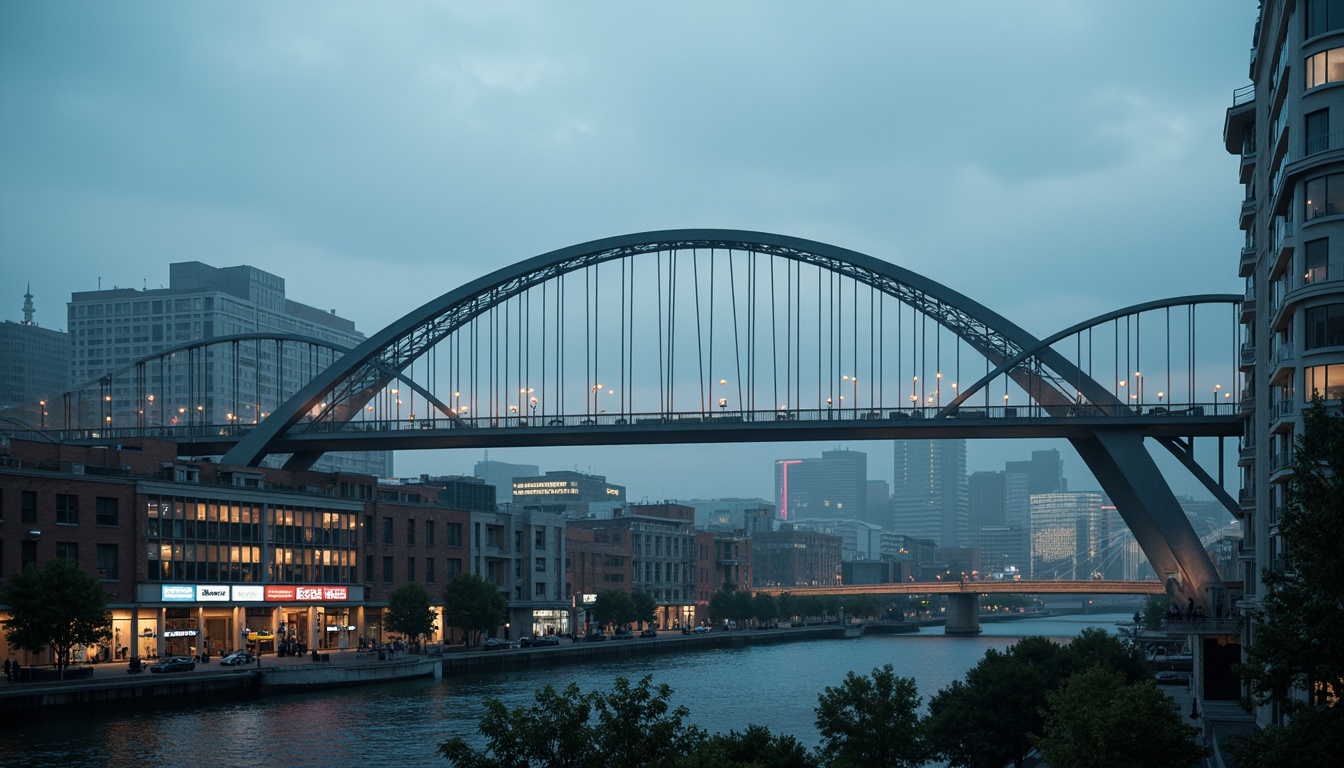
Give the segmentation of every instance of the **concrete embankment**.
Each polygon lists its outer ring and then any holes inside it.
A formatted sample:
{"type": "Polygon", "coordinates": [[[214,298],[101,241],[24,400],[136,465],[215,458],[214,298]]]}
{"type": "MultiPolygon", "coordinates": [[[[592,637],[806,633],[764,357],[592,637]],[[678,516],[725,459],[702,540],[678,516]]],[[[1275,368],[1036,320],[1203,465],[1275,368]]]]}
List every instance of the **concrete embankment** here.
{"type": "Polygon", "coordinates": [[[656,638],[638,638],[592,642],[567,643],[556,647],[480,653],[449,653],[443,657],[443,675],[448,676],[485,673],[591,662],[604,662],[612,659],[706,650],[743,648],[748,646],[813,639],[841,638],[844,632],[837,625],[826,626],[716,632],[700,635],[685,636],[677,634],[661,635],[656,638]]]}
{"type": "Polygon", "coordinates": [[[0,727],[20,725],[34,721],[179,707],[253,698],[264,695],[344,687],[417,678],[484,673],[556,665],[606,661],[616,658],[742,647],[761,644],[841,637],[842,629],[833,625],[754,631],[715,632],[690,636],[668,633],[656,637],[602,642],[565,643],[555,647],[498,651],[449,651],[445,656],[407,656],[375,661],[352,650],[327,654],[329,661],[314,664],[305,657],[264,658],[261,667],[231,668],[202,664],[189,672],[127,675],[124,665],[102,664],[91,668],[77,680],[0,683],[0,727]]]}

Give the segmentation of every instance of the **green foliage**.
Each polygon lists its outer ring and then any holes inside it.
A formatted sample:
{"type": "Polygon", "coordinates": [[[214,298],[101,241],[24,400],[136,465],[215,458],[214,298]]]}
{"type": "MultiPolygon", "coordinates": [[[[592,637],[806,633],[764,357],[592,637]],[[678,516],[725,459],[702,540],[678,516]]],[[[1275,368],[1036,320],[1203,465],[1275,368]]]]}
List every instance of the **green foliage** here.
{"type": "Polygon", "coordinates": [[[792,622],[797,615],[798,611],[798,598],[790,592],[783,592],[776,597],[777,611],[777,618],[792,622]]]}
{"type": "Polygon", "coordinates": [[[1292,470],[1279,527],[1284,541],[1283,560],[1261,570],[1266,588],[1259,611],[1253,614],[1255,642],[1246,649],[1246,662],[1241,671],[1256,703],[1278,702],[1290,711],[1287,725],[1273,725],[1243,742],[1244,765],[1278,765],[1279,756],[1290,756],[1294,765],[1317,765],[1338,761],[1341,717],[1338,713],[1322,714],[1294,701],[1293,690],[1307,692],[1317,705],[1329,704],[1336,711],[1339,705],[1328,700],[1331,690],[1337,697],[1344,687],[1344,611],[1340,607],[1340,595],[1344,593],[1344,497],[1344,415],[1328,411],[1318,396],[1302,415],[1303,430],[1296,441],[1292,470]],[[1307,724],[1321,724],[1332,721],[1335,728],[1328,739],[1307,724]]]}
{"type": "Polygon", "coordinates": [[[435,628],[435,614],[430,604],[430,595],[423,586],[413,583],[407,583],[396,588],[389,596],[389,605],[384,617],[384,627],[390,631],[401,634],[412,639],[431,634],[435,628]]]}
{"type": "Polygon", "coordinates": [[[652,624],[655,618],[658,604],[652,594],[642,590],[634,590],[631,594],[635,616],[633,620],[646,624],[652,624]]]}
{"type": "Polygon", "coordinates": [[[1184,724],[1176,703],[1148,681],[1128,684],[1120,673],[1098,666],[1070,677],[1061,689],[1049,695],[1049,710],[1041,736],[1031,738],[1048,765],[1076,768],[1126,768],[1137,765],[1152,768],[1188,768],[1209,753],[1197,743],[1198,729],[1184,724]]]}
{"type": "Polygon", "coordinates": [[[9,645],[37,653],[48,647],[53,651],[57,667],[62,673],[69,664],[72,649],[77,646],[104,643],[111,637],[111,615],[107,608],[104,588],[94,577],[67,561],[54,559],[39,567],[30,565],[11,576],[0,594],[0,604],[8,605],[10,617],[2,623],[9,645]]]}
{"type": "Polygon", "coordinates": [[[1069,672],[1079,672],[1098,666],[1119,673],[1127,683],[1134,683],[1147,679],[1151,676],[1142,648],[1129,640],[1110,634],[1100,628],[1086,628],[1063,649],[1063,657],[1069,672]]]}
{"type": "Polygon", "coordinates": [[[1166,595],[1150,595],[1146,599],[1139,618],[1139,624],[1143,629],[1154,631],[1161,629],[1161,622],[1164,617],[1171,600],[1166,595]]]}
{"type": "Polygon", "coordinates": [[[899,768],[920,766],[933,755],[927,745],[917,716],[920,702],[914,679],[896,676],[891,664],[875,669],[868,677],[849,672],[841,685],[827,688],[818,698],[816,724],[823,740],[819,752],[826,764],[835,768],[899,768]]]}
{"type": "Polygon", "coordinates": [[[731,731],[727,734],[714,734],[704,739],[692,753],[674,763],[675,768],[820,768],[820,762],[792,735],[774,735],[765,726],[749,725],[744,732],[731,731]]]}
{"type": "Polygon", "coordinates": [[[769,624],[778,618],[778,604],[776,598],[768,593],[758,592],[752,597],[752,616],[762,624],[769,624]]]}
{"type": "Polygon", "coordinates": [[[976,666],[967,672],[965,683],[956,681],[930,698],[928,715],[924,721],[927,737],[933,750],[953,768],[999,768],[1011,762],[1018,764],[1032,748],[1027,734],[1040,731],[1043,724],[1049,675],[1054,674],[1014,655],[1012,646],[1003,653],[991,648],[976,666]]]}
{"type": "Polygon", "coordinates": [[[597,594],[592,610],[593,616],[597,623],[602,625],[611,624],[619,626],[625,626],[637,620],[637,609],[631,593],[623,590],[605,590],[597,594]]]}
{"type": "Polygon", "coordinates": [[[867,594],[847,596],[843,606],[847,615],[861,618],[876,616],[881,607],[881,600],[877,595],[867,594]]]}
{"type": "Polygon", "coordinates": [[[475,750],[459,736],[439,744],[440,753],[458,768],[514,768],[519,765],[540,768],[581,768],[598,765],[614,768],[645,768],[653,755],[683,755],[695,751],[706,738],[702,730],[682,724],[687,712],[684,707],[672,708],[669,702],[671,691],[666,685],[654,686],[648,676],[632,686],[626,678],[618,678],[611,693],[582,693],[574,683],[558,694],[550,685],[536,692],[533,705],[509,710],[498,700],[488,696],[479,729],[488,744],[484,750],[475,750]]]}
{"type": "Polygon", "coordinates": [[[1344,753],[1344,712],[1340,707],[1320,708],[1312,706],[1300,706],[1295,708],[1285,725],[1267,727],[1232,741],[1229,748],[1233,757],[1242,768],[1279,768],[1284,765],[1299,768],[1334,768],[1344,753]]]}
{"type": "Polygon", "coordinates": [[[463,574],[456,577],[445,586],[443,594],[444,608],[444,620],[447,625],[461,629],[469,645],[478,644],[480,633],[503,625],[507,618],[507,602],[492,583],[477,575],[463,574]]]}

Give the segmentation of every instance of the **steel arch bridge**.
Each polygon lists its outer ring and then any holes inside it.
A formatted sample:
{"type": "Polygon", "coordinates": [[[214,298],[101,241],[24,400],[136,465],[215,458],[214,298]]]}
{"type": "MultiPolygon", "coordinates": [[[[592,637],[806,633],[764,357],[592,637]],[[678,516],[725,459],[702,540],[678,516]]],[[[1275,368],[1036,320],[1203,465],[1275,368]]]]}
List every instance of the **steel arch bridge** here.
{"type": "Polygon", "coordinates": [[[301,470],[326,451],[509,446],[966,437],[1060,437],[1069,439],[1111,498],[1156,570],[1173,587],[1202,602],[1220,580],[1143,441],[1149,436],[1168,449],[1228,506],[1236,504],[1192,458],[1195,436],[1234,437],[1243,429],[1230,396],[1237,372],[1236,324],[1240,295],[1202,295],[1155,301],[1110,312],[1042,339],[970,298],[910,270],[840,247],[782,235],[734,230],[692,229],[629,234],[566,247],[507,267],[456,288],[404,315],[331,364],[257,425],[217,424],[178,437],[184,453],[224,453],[224,463],[254,466],[269,454],[291,454],[286,467],[301,470]],[[398,378],[421,382],[420,397],[400,391],[398,378]]]}

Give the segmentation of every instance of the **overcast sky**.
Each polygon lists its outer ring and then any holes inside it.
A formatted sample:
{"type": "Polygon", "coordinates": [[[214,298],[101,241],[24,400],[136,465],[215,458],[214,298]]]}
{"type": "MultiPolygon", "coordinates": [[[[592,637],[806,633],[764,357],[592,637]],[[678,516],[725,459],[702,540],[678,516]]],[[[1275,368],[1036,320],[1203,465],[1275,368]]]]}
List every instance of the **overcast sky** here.
{"type": "MultiPolygon", "coordinates": [[[[0,2],[0,318],[19,319],[24,285],[31,282],[40,324],[62,329],[71,291],[166,285],[170,261],[255,265],[286,278],[289,298],[351,317],[366,335],[471,278],[552,249],[605,236],[663,228],[720,227],[783,233],[859,250],[939,280],[1042,336],[1112,308],[1175,294],[1240,291],[1237,160],[1222,149],[1222,122],[1234,89],[1247,83],[1255,0],[1060,0],[1056,2],[552,2],[0,2]]],[[[603,473],[639,498],[772,494],[772,458],[818,455],[828,444],[747,447],[495,451],[491,458],[603,473]]],[[[396,474],[469,473],[480,453],[399,453],[396,474]]],[[[970,469],[990,469],[1045,442],[973,444],[970,469]]],[[[890,445],[855,443],[870,454],[870,478],[890,479],[890,445]]],[[[1096,487],[1066,442],[1059,442],[1073,488],[1096,487]]],[[[1196,487],[1174,471],[1177,492],[1196,487]]]]}

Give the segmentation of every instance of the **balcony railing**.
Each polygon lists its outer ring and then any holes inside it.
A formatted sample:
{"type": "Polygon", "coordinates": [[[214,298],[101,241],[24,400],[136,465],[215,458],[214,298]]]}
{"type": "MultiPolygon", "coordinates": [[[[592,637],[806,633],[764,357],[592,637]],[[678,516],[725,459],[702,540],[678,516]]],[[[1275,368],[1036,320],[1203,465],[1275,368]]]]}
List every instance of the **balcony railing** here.
{"type": "Polygon", "coordinates": [[[1296,357],[1295,344],[1281,344],[1274,352],[1271,359],[1270,367],[1277,367],[1281,364],[1296,357]]]}
{"type": "Polygon", "coordinates": [[[1291,467],[1293,460],[1293,451],[1290,449],[1273,453],[1270,460],[1270,471],[1275,472],[1287,469],[1291,467]]]}
{"type": "Polygon", "coordinates": [[[1239,501],[1242,507],[1254,506],[1256,495],[1254,486],[1247,486],[1239,490],[1239,501]]]}
{"type": "Polygon", "coordinates": [[[1283,418],[1296,414],[1296,401],[1291,398],[1285,398],[1273,403],[1270,408],[1270,414],[1271,420],[1283,418]]]}
{"type": "Polygon", "coordinates": [[[1244,623],[1244,619],[1238,616],[1220,618],[1212,617],[1183,619],[1167,619],[1162,622],[1162,629],[1169,633],[1204,634],[1234,634],[1239,633],[1244,623]]]}
{"type": "MultiPolygon", "coordinates": [[[[1234,90],[1233,97],[1233,106],[1238,106],[1253,101],[1255,96],[1255,84],[1251,83],[1234,90]]],[[[1252,49],[1251,55],[1253,60],[1255,55],[1255,49],[1252,49]]]]}
{"type": "Polygon", "coordinates": [[[1243,343],[1240,348],[1241,360],[1242,364],[1247,365],[1254,364],[1256,359],[1256,348],[1254,344],[1248,343],[1243,343]]]}

